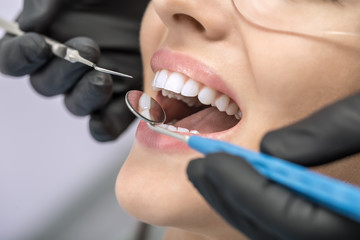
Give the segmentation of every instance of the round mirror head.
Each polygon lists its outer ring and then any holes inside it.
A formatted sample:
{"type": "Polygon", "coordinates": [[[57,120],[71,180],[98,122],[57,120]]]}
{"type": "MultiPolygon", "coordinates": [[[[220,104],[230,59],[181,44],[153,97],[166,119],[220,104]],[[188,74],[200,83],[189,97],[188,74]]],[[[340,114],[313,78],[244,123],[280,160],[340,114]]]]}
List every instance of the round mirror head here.
{"type": "Polygon", "coordinates": [[[154,124],[160,124],[165,122],[166,116],[164,111],[158,102],[144,92],[136,90],[132,90],[126,93],[125,101],[128,107],[132,112],[136,116],[141,119],[149,123],[154,124]]]}

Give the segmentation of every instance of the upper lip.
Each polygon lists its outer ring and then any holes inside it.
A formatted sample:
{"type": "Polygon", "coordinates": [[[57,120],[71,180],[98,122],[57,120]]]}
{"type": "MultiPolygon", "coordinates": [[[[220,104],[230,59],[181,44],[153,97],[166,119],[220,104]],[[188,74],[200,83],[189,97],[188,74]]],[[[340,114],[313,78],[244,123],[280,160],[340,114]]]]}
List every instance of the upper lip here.
{"type": "Polygon", "coordinates": [[[227,95],[232,99],[239,105],[235,96],[232,92],[227,86],[223,79],[217,74],[208,66],[200,61],[182,53],[176,52],[166,48],[163,48],[155,52],[151,60],[151,65],[153,72],[156,72],[165,69],[174,72],[182,73],[192,79],[196,80],[202,84],[220,92],[227,95]]]}

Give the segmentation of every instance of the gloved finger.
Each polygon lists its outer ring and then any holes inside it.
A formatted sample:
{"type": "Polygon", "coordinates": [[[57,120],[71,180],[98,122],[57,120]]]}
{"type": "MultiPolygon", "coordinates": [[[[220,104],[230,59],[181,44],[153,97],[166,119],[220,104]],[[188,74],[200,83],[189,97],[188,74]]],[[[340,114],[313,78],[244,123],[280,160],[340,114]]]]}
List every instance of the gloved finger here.
{"type": "MultiPolygon", "coordinates": [[[[30,76],[30,80],[32,85],[36,91],[45,96],[52,96],[65,93],[74,86],[77,81],[87,72],[91,69],[91,68],[81,63],[72,63],[62,59],[55,57],[54,59],[41,69],[30,76]]],[[[83,37],[78,37],[68,41],[65,44],[75,49],[79,50],[81,56],[89,60],[90,61],[95,62],[99,59],[100,55],[100,51],[98,45],[91,39],[83,37]]]]}
{"type": "Polygon", "coordinates": [[[0,41],[0,71],[5,74],[15,76],[20,76],[24,75],[29,74],[35,71],[45,64],[47,60],[51,57],[51,49],[46,43],[43,37],[38,34],[34,33],[28,33],[18,37],[13,37],[9,35],[5,35],[0,41]]]}
{"type": "Polygon", "coordinates": [[[32,31],[33,32],[43,32],[52,21],[52,19],[56,17],[58,12],[61,10],[61,5],[66,2],[62,0],[27,0],[23,2],[23,9],[18,19],[19,25],[22,30],[26,32],[32,31]]]}
{"type": "MultiPolygon", "coordinates": [[[[204,159],[200,159],[192,160],[189,164],[187,170],[187,174],[189,179],[208,203],[229,223],[251,239],[253,240],[257,239],[259,240],[266,239],[270,240],[278,238],[260,229],[258,225],[254,223],[250,217],[246,216],[244,212],[236,206],[235,207],[230,205],[227,198],[223,196],[225,191],[231,191],[231,189],[228,186],[224,185],[219,189],[219,185],[224,182],[220,182],[219,184],[215,184],[210,180],[208,178],[208,165],[207,161],[210,161],[214,158],[223,157],[222,154],[218,155],[214,154],[208,156],[204,159]]],[[[223,161],[220,158],[215,161],[223,161]]],[[[231,194],[231,192],[226,194],[231,194]]]]}
{"type": "MultiPolygon", "coordinates": [[[[229,195],[236,194],[237,190],[232,194],[232,188],[226,185],[227,181],[231,181],[231,186],[237,184],[230,179],[225,181],[221,180],[217,183],[214,183],[212,179],[215,175],[210,173],[208,170],[214,167],[213,161],[217,161],[222,162],[224,157],[228,156],[224,154],[213,154],[205,156],[207,158],[193,160],[188,164],[187,173],[189,179],[210,205],[226,220],[232,225],[251,239],[255,240],[270,239],[268,240],[279,239],[277,236],[273,236],[259,227],[250,217],[246,215],[244,211],[236,205],[232,206],[229,202],[230,200],[224,195],[229,195]],[[219,185],[226,183],[223,185],[219,190],[219,185]]],[[[216,173],[221,177],[222,172],[219,168],[220,173],[216,173]]]]}
{"type": "Polygon", "coordinates": [[[99,111],[93,113],[90,120],[89,124],[90,132],[94,139],[100,142],[105,142],[114,140],[119,137],[120,134],[127,129],[127,128],[135,118],[134,116],[127,107],[125,102],[124,95],[115,95],[110,100],[107,106],[106,106],[99,111]]]}
{"type": "Polygon", "coordinates": [[[82,79],[78,82],[70,92],[66,94],[64,101],[66,106],[71,113],[78,116],[83,116],[88,115],[106,104],[110,98],[113,90],[112,79],[110,75],[106,74],[94,70],[85,74],[82,79]]]}
{"type": "Polygon", "coordinates": [[[293,192],[267,179],[257,172],[251,165],[241,158],[226,154],[212,154],[203,159],[198,159],[190,162],[187,171],[189,178],[204,197],[219,213],[235,227],[242,231],[243,226],[241,223],[244,218],[250,219],[256,228],[272,238],[279,239],[359,239],[360,235],[360,225],[353,221],[338,215],[319,206],[310,202],[304,198],[297,195],[293,192]]]}
{"type": "Polygon", "coordinates": [[[268,154],[300,164],[308,166],[312,166],[322,164],[360,152],[360,108],[360,94],[349,97],[343,100],[325,108],[317,112],[305,119],[290,126],[274,131],[267,133],[262,140],[261,145],[261,151],[268,154]]]}

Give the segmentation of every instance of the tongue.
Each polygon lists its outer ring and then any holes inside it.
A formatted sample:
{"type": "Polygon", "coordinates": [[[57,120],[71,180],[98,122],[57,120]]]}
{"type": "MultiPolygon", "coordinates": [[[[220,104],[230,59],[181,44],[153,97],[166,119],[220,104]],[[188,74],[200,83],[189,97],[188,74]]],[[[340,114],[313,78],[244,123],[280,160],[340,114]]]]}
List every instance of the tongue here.
{"type": "Polygon", "coordinates": [[[234,116],[228,116],[225,112],[220,112],[216,107],[210,107],[205,109],[191,115],[179,121],[174,125],[177,127],[182,127],[191,130],[196,130],[202,133],[211,133],[223,131],[229,129],[234,126],[239,122],[234,116]]]}

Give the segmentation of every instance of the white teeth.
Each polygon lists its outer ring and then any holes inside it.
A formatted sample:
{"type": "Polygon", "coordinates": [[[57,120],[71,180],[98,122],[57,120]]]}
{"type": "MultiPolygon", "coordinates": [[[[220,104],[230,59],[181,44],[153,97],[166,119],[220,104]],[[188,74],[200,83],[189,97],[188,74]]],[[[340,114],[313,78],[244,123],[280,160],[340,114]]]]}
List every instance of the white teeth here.
{"type": "Polygon", "coordinates": [[[191,79],[189,79],[185,84],[181,92],[181,95],[188,97],[196,97],[199,93],[200,84],[197,82],[191,79]]]}
{"type": "Polygon", "coordinates": [[[146,109],[142,111],[141,114],[141,115],[150,120],[153,119],[150,113],[150,110],[148,109],[146,109]]]}
{"type": "Polygon", "coordinates": [[[239,110],[237,114],[235,114],[235,118],[239,120],[242,118],[242,112],[239,110]]]}
{"type": "Polygon", "coordinates": [[[215,90],[208,87],[203,87],[200,91],[198,95],[199,100],[202,104],[207,105],[211,105],[211,103],[215,101],[216,96],[217,92],[215,90]]]}
{"type": "Polygon", "coordinates": [[[188,133],[191,131],[185,128],[179,127],[177,129],[178,132],[184,133],[188,133]]]}
{"type": "Polygon", "coordinates": [[[165,86],[168,78],[169,72],[166,70],[162,70],[159,72],[157,72],[153,81],[153,86],[154,90],[158,89],[156,90],[163,89],[165,86]]]}
{"type": "Polygon", "coordinates": [[[201,134],[196,130],[189,130],[185,128],[180,127],[176,127],[172,125],[164,124],[159,124],[161,125],[157,125],[160,127],[166,129],[170,131],[182,133],[201,134]]]}
{"type": "Polygon", "coordinates": [[[182,90],[184,86],[185,80],[185,76],[179,73],[171,73],[167,80],[166,84],[165,85],[164,89],[171,91],[175,93],[181,93],[182,90]]]}
{"type": "Polygon", "coordinates": [[[155,118],[152,117],[152,116],[150,112],[151,104],[151,97],[145,94],[144,94],[140,97],[139,102],[139,110],[141,111],[141,115],[150,120],[155,118]]]}
{"type": "Polygon", "coordinates": [[[236,117],[236,118],[241,120],[242,114],[238,107],[236,103],[227,96],[209,87],[201,85],[200,83],[188,78],[184,75],[180,73],[174,72],[170,72],[166,70],[162,70],[157,72],[153,81],[153,89],[156,91],[162,91],[162,95],[167,97],[176,99],[185,102],[188,106],[193,107],[193,106],[197,107],[203,105],[210,105],[215,107],[221,112],[225,112],[229,115],[236,117]]]}
{"type": "Polygon", "coordinates": [[[230,100],[230,98],[229,97],[225,95],[221,95],[221,96],[217,98],[215,102],[215,106],[220,110],[218,111],[224,112],[229,104],[230,100]]]}
{"type": "Polygon", "coordinates": [[[238,108],[236,104],[237,103],[231,102],[233,103],[230,103],[226,109],[226,113],[229,115],[234,115],[238,112],[238,108]]]}
{"type": "Polygon", "coordinates": [[[199,103],[197,98],[195,97],[186,97],[188,98],[183,98],[182,101],[186,103],[189,107],[193,107],[197,105],[199,103]]]}
{"type": "Polygon", "coordinates": [[[170,92],[166,90],[163,89],[162,91],[162,95],[165,96],[165,97],[170,95],[170,92]]]}
{"type": "Polygon", "coordinates": [[[139,100],[139,107],[142,109],[150,109],[151,107],[151,98],[150,96],[146,94],[142,94],[142,95],[139,100]]]}
{"type": "Polygon", "coordinates": [[[176,127],[172,125],[168,125],[168,128],[167,129],[171,131],[175,131],[173,132],[177,131],[177,128],[176,127]]]}
{"type": "Polygon", "coordinates": [[[160,73],[161,72],[156,72],[154,79],[152,84],[153,90],[157,91],[161,89],[159,88],[158,88],[154,85],[156,85],[156,82],[160,73]]]}

